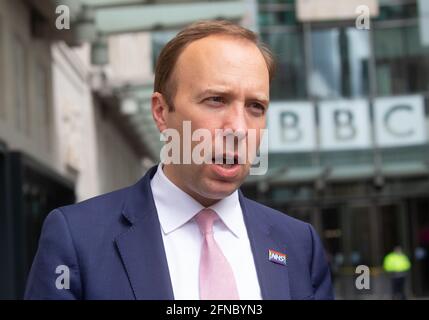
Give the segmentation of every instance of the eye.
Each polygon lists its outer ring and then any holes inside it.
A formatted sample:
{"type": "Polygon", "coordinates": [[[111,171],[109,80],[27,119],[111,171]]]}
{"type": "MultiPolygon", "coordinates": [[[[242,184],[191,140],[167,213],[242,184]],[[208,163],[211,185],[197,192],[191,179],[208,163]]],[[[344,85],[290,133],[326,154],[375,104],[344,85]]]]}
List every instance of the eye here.
{"type": "Polygon", "coordinates": [[[265,114],[266,110],[266,108],[265,106],[261,104],[256,102],[253,102],[248,105],[248,106],[251,110],[251,111],[257,115],[261,115],[265,114]]]}
{"type": "Polygon", "coordinates": [[[224,104],[226,102],[224,98],[220,96],[215,96],[207,98],[204,100],[206,101],[216,105],[220,104],[224,104]]]}

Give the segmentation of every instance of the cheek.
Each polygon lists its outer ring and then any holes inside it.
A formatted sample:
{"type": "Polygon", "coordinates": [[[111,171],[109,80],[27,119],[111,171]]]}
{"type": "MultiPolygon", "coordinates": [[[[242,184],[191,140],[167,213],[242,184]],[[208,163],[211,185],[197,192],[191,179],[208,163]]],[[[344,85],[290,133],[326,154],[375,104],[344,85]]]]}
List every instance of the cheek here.
{"type": "Polygon", "coordinates": [[[264,133],[265,135],[267,130],[266,127],[266,117],[264,116],[262,120],[261,119],[255,127],[255,129],[257,133],[257,139],[258,143],[260,142],[263,136],[264,133]]]}
{"type": "Polygon", "coordinates": [[[182,131],[182,122],[177,116],[175,113],[169,113],[168,117],[166,119],[166,124],[167,128],[177,130],[181,135],[182,131]]]}

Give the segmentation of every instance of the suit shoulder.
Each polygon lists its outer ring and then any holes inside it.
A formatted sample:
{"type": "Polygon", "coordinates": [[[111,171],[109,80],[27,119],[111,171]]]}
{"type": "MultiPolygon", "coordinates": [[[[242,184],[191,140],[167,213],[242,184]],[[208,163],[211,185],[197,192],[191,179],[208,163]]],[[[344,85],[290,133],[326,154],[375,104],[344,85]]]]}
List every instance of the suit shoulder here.
{"type": "Polygon", "coordinates": [[[55,210],[61,211],[67,220],[96,219],[101,219],[106,220],[110,216],[116,216],[121,213],[125,198],[131,187],[128,187],[100,195],[91,198],[77,203],[60,207],[55,210]]]}
{"type": "Polygon", "coordinates": [[[300,220],[292,217],[285,213],[267,206],[255,201],[248,198],[245,198],[247,202],[257,210],[262,211],[268,215],[271,220],[274,221],[275,225],[286,225],[291,228],[301,230],[307,233],[309,230],[309,223],[300,220]]]}

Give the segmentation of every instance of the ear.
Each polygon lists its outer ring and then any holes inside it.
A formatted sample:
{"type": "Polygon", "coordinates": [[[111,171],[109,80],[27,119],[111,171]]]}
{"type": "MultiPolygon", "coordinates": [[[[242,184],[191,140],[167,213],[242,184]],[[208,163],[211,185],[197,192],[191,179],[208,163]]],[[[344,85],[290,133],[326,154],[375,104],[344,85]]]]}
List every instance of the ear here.
{"type": "Polygon", "coordinates": [[[154,92],[152,95],[151,99],[151,103],[152,115],[155,122],[160,132],[164,131],[167,127],[168,129],[167,122],[167,115],[169,112],[169,108],[162,94],[158,92],[154,92]]]}

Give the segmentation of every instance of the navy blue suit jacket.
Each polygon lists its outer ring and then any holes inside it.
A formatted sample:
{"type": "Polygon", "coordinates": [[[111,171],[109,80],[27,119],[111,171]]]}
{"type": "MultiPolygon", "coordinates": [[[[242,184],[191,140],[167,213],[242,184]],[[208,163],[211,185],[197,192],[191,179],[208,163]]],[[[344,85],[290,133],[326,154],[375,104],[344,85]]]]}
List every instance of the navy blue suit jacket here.
{"type": "MultiPolygon", "coordinates": [[[[156,165],[135,185],[76,204],[59,208],[50,213],[44,223],[38,249],[28,278],[25,299],[174,299],[159,221],[149,182],[156,171],[156,165]],[[57,289],[56,280],[63,272],[56,273],[57,267],[63,265],[70,269],[70,289],[57,289]]],[[[321,242],[312,226],[246,198],[239,190],[239,197],[250,242],[263,299],[333,299],[330,273],[321,242]],[[268,258],[268,249],[276,250],[287,255],[287,265],[272,263],[268,258]]]]}

